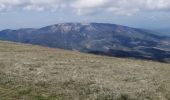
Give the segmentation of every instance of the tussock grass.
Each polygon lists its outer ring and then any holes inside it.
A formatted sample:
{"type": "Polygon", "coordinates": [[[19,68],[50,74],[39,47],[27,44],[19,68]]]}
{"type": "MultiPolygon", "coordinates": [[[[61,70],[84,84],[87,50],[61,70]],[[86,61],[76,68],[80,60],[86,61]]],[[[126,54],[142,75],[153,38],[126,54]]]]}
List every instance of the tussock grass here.
{"type": "Polygon", "coordinates": [[[20,44],[13,43],[7,42],[0,42],[0,100],[170,100],[170,64],[148,61],[137,60],[116,58],[112,57],[100,56],[93,55],[76,52],[72,52],[64,50],[47,48],[36,46],[20,44]]]}

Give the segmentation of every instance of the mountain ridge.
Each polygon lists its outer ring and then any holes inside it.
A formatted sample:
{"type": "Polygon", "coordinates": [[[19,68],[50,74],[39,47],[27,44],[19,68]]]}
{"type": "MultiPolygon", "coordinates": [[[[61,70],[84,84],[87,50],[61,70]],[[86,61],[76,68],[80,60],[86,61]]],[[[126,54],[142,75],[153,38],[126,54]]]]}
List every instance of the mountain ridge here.
{"type": "Polygon", "coordinates": [[[153,34],[151,31],[128,27],[121,25],[112,24],[106,23],[59,23],[61,24],[57,24],[44,27],[35,29],[31,28],[20,29],[16,30],[6,30],[0,31],[0,40],[5,40],[9,41],[25,43],[34,44],[51,47],[65,49],[70,50],[74,50],[82,52],[97,54],[112,56],[123,57],[132,57],[142,59],[147,59],[161,61],[165,62],[170,61],[170,38],[153,34]]]}

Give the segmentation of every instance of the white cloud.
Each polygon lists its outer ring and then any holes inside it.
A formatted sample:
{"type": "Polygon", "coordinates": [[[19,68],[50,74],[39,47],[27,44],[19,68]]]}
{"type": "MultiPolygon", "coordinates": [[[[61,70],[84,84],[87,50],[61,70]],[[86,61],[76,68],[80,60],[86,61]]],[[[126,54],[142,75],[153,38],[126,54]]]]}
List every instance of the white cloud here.
{"type": "Polygon", "coordinates": [[[15,10],[29,10],[42,11],[47,10],[55,12],[56,11],[59,9],[65,9],[76,12],[78,14],[85,14],[98,13],[102,12],[115,14],[118,15],[125,15],[130,16],[140,11],[146,11],[144,12],[155,11],[170,11],[170,0],[0,0],[0,12],[3,12],[15,10]]]}
{"type": "Polygon", "coordinates": [[[81,9],[92,8],[101,7],[105,5],[105,3],[109,0],[78,0],[72,3],[74,4],[70,5],[75,8],[81,9]]]}
{"type": "Polygon", "coordinates": [[[170,11],[170,0],[77,0],[77,1],[72,4],[72,5],[77,11],[77,13],[81,13],[81,14],[89,12],[90,13],[100,10],[101,12],[105,12],[112,13],[116,15],[125,15],[130,16],[140,11],[147,11],[145,12],[152,11],[170,11]]]}

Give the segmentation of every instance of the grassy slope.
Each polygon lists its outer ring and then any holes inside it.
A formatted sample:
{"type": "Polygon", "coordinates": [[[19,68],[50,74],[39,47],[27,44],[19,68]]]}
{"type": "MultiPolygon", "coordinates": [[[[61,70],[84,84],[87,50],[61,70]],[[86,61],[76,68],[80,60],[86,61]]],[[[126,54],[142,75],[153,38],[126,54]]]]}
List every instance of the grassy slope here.
{"type": "Polygon", "coordinates": [[[170,64],[158,63],[158,62],[124,59],[116,58],[112,57],[98,56],[56,49],[51,49],[37,46],[18,44],[6,42],[0,42],[0,100],[170,100],[170,64]]]}

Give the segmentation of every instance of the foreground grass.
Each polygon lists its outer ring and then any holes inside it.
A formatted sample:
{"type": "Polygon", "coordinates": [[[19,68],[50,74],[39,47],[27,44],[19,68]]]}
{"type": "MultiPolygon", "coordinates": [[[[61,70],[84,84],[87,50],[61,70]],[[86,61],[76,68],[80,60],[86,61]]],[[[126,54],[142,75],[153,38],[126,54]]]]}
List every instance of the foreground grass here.
{"type": "Polygon", "coordinates": [[[128,59],[123,59],[111,57],[99,56],[67,51],[63,50],[46,48],[37,46],[18,44],[6,42],[0,42],[0,100],[170,100],[170,64],[161,63],[149,61],[145,61],[128,59]]]}

